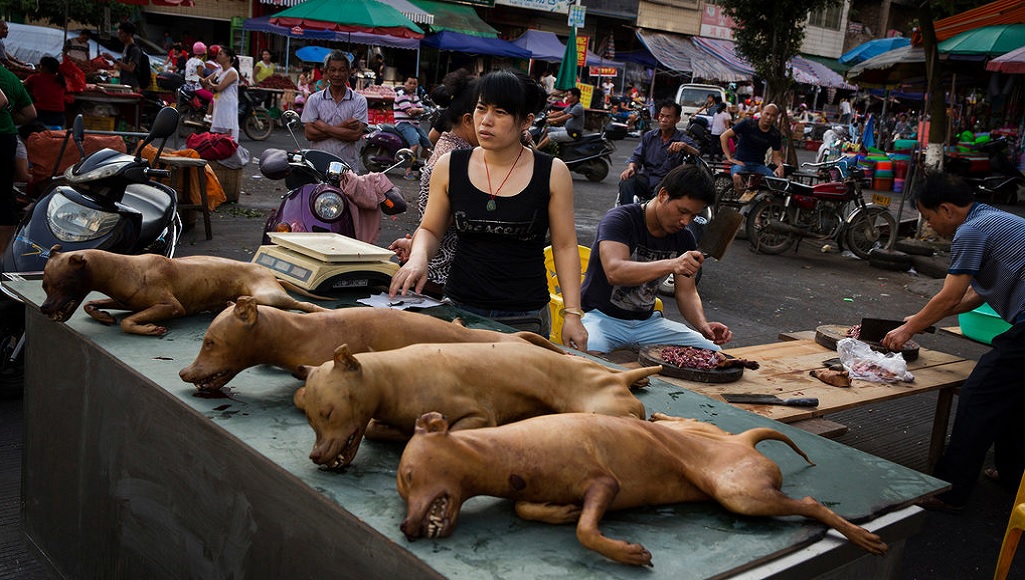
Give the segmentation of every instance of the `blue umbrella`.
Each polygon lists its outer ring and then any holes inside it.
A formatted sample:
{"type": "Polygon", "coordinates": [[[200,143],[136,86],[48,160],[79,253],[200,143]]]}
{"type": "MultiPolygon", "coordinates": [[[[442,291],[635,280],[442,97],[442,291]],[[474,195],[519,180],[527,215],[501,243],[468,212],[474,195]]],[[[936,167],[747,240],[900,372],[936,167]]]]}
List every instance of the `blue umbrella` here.
{"type": "MultiPolygon", "coordinates": [[[[321,62],[335,49],[313,45],[303,47],[297,50],[295,54],[300,59],[307,62],[321,62]]],[[[345,54],[351,64],[354,58],[351,53],[345,52],[345,54]]]]}
{"type": "Polygon", "coordinates": [[[905,37],[891,37],[868,41],[858,46],[839,57],[838,61],[842,64],[857,64],[894,49],[910,45],[910,39],[905,37]]]}

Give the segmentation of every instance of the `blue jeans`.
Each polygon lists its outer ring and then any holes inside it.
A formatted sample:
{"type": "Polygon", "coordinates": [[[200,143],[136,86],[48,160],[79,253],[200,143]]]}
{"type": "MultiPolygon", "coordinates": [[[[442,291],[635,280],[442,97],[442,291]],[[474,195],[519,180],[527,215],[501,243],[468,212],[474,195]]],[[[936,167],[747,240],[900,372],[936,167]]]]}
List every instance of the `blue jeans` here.
{"type": "Polygon", "coordinates": [[[647,320],[626,320],[613,317],[595,309],[587,312],[581,321],[588,333],[588,351],[592,351],[605,353],[624,346],[643,346],[661,344],[688,346],[718,351],[720,347],[683,323],[665,319],[661,312],[655,311],[647,320]]]}
{"type": "Polygon", "coordinates": [[[739,172],[752,173],[759,173],[770,177],[775,175],[772,169],[763,164],[754,162],[744,161],[745,165],[732,165],[730,171],[731,175],[735,175],[739,172]]]}
{"type": "Polygon", "coordinates": [[[424,129],[418,125],[414,125],[406,120],[397,124],[396,129],[401,133],[409,148],[418,145],[429,149],[432,145],[428,136],[424,129]]]}

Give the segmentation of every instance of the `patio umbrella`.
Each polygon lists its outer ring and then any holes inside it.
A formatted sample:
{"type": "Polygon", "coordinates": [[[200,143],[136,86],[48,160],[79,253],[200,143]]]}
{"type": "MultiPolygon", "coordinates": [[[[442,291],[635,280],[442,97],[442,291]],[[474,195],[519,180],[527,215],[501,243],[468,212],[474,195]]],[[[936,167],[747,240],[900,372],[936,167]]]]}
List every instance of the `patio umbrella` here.
{"type": "Polygon", "coordinates": [[[838,61],[843,64],[857,64],[894,49],[910,45],[910,39],[905,37],[891,37],[872,40],[864,43],[856,47],[839,57],[838,61]]]}
{"type": "Polygon", "coordinates": [[[989,61],[986,65],[986,70],[1014,74],[1025,74],[1025,45],[1020,48],[1012,51],[989,61]]]}
{"type": "Polygon", "coordinates": [[[576,27],[572,27],[571,32],[566,44],[566,48],[563,57],[557,76],[554,87],[559,90],[567,90],[576,86],[577,70],[577,54],[576,27]]]}
{"type": "Polygon", "coordinates": [[[344,32],[366,32],[408,38],[422,38],[424,33],[422,29],[396,9],[391,6],[376,0],[307,0],[299,4],[283,10],[270,19],[271,24],[290,27],[299,26],[306,28],[334,30],[344,32]]]}
{"type": "Polygon", "coordinates": [[[860,84],[872,84],[882,86],[892,86],[923,81],[925,76],[925,55],[924,48],[907,45],[884,53],[851,67],[846,74],[846,80],[860,84]]]}
{"type": "Polygon", "coordinates": [[[957,57],[993,57],[1005,54],[1020,47],[1025,46],[1025,24],[999,24],[969,30],[943,41],[938,44],[939,53],[957,57]]]}
{"type": "MultiPolygon", "coordinates": [[[[324,58],[334,50],[330,48],[310,45],[296,50],[295,55],[301,60],[307,62],[323,62],[324,58]]],[[[346,53],[351,63],[352,57],[347,53],[346,53]]]]}

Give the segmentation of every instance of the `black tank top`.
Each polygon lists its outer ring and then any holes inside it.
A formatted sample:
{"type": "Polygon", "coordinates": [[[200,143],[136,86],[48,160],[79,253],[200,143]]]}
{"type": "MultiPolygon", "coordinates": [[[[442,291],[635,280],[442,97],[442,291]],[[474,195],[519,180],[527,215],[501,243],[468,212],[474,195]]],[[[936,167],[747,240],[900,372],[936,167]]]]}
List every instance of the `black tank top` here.
{"type": "Polygon", "coordinates": [[[445,294],[458,302],[484,309],[515,311],[537,310],[545,306],[549,300],[543,254],[549,225],[548,213],[552,156],[534,151],[534,172],[527,187],[512,197],[496,197],[494,211],[487,211],[489,195],[475,187],[469,179],[468,170],[472,150],[454,150],[450,156],[449,196],[458,240],[450,274],[445,287],[445,294]]]}

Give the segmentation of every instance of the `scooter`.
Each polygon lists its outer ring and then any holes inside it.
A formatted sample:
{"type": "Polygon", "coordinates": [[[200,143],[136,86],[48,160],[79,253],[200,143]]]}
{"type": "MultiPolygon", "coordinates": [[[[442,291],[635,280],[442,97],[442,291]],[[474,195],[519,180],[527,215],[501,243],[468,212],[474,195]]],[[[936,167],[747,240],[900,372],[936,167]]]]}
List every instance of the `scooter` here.
{"type": "MultiPolygon", "coordinates": [[[[407,149],[415,144],[407,143],[395,124],[385,123],[374,125],[368,125],[367,130],[362,139],[362,146],[360,155],[363,166],[369,172],[381,172],[385,173],[389,170],[388,166],[395,166],[398,159],[397,152],[402,149],[407,149]]],[[[424,112],[417,118],[421,125],[427,130],[436,123],[442,112],[427,96],[421,96],[421,102],[424,112]]],[[[421,160],[414,160],[414,169],[419,168],[421,164],[421,160]]],[[[429,158],[428,152],[423,158],[429,158]]]]}
{"type": "MultiPolygon", "coordinates": [[[[65,171],[63,180],[42,196],[22,220],[2,257],[2,267],[6,280],[37,276],[43,271],[53,246],[58,245],[65,251],[96,249],[128,255],[151,253],[172,257],[182,226],[177,213],[177,195],[174,189],[151,179],[170,177],[170,171],[154,168],[141,157],[142,148],[157,139],[163,139],[155,158],[159,158],[167,138],[176,132],[180,115],[168,106],[156,115],[150,132],[140,145],[134,157],[107,148],[86,156],[83,144],[85,135],[83,117],[77,115],[57,159],[62,158],[68,139],[73,139],[83,159],[65,171]]],[[[0,297],[0,391],[21,392],[22,351],[24,344],[24,306],[15,294],[0,286],[3,293],[0,297]]]]}
{"type": "MultiPolygon", "coordinates": [[[[612,163],[611,155],[616,149],[615,144],[607,137],[605,128],[601,133],[587,134],[571,142],[552,143],[556,148],[555,156],[563,161],[571,171],[584,175],[590,182],[601,182],[607,177],[612,163]]],[[[547,112],[537,114],[534,124],[528,130],[535,144],[544,137],[547,112]]]]}
{"type": "MultiPolygon", "coordinates": [[[[250,139],[257,141],[263,141],[270,137],[274,127],[274,122],[266,108],[263,107],[264,97],[263,92],[258,89],[252,89],[240,83],[238,89],[238,104],[239,126],[250,139]]],[[[174,105],[181,114],[181,123],[179,129],[179,137],[185,137],[194,132],[210,131],[210,123],[205,120],[208,109],[207,103],[192,90],[183,84],[176,88],[176,101],[174,105]]]]}
{"type": "Polygon", "coordinates": [[[1018,190],[1025,182],[1025,175],[1016,167],[1011,159],[1008,143],[1004,136],[984,143],[973,145],[974,149],[988,154],[990,174],[985,176],[971,173],[971,160],[959,157],[948,157],[945,162],[949,172],[963,177],[968,184],[974,188],[977,197],[999,203],[1016,204],[1018,200],[1018,190]]]}
{"type": "MultiPolygon", "coordinates": [[[[376,242],[376,235],[371,239],[358,236],[362,219],[380,223],[380,214],[393,215],[404,212],[408,206],[401,194],[383,173],[373,173],[360,176],[347,164],[335,155],[323,151],[302,148],[293,130],[301,124],[299,115],[293,111],[285,111],[282,117],[296,145],[296,150],[290,153],[280,149],[268,149],[261,156],[259,162],[260,171],[267,178],[277,180],[284,179],[289,192],[283,196],[279,208],[271,212],[264,229],[263,244],[272,244],[268,233],[303,232],[327,232],[336,233],[370,243],[376,242]]],[[[396,151],[398,161],[384,172],[413,161],[413,152],[407,148],[396,151]]]]}

